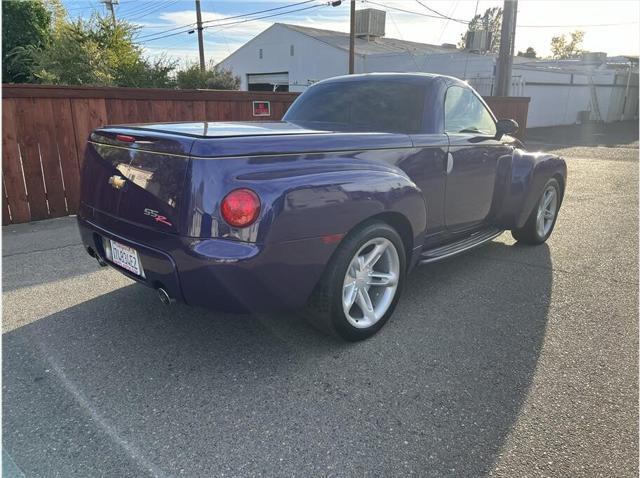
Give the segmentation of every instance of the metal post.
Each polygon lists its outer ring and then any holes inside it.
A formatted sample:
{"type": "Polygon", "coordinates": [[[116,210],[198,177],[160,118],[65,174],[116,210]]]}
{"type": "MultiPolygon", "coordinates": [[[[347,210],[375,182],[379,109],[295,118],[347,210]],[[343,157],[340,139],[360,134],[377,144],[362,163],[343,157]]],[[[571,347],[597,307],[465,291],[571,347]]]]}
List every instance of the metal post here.
{"type": "Polygon", "coordinates": [[[515,42],[515,34],[517,7],[517,0],[504,0],[503,14],[500,45],[496,76],[496,96],[509,96],[511,83],[511,76],[514,46],[515,42]]]}
{"type": "Polygon", "coordinates": [[[631,76],[632,66],[631,62],[629,62],[627,79],[625,91],[623,102],[622,111],[620,119],[620,121],[623,121],[625,116],[626,105],[628,100],[630,84],[630,80],[631,76]]]}
{"type": "Polygon", "coordinates": [[[354,74],[355,46],[355,0],[350,0],[350,32],[349,55],[349,67],[348,74],[354,74]]]}
{"type": "Polygon", "coordinates": [[[201,71],[205,71],[205,60],[204,51],[203,32],[201,12],[200,0],[195,0],[196,7],[197,25],[198,38],[199,48],[199,55],[200,67],[201,71]]]}

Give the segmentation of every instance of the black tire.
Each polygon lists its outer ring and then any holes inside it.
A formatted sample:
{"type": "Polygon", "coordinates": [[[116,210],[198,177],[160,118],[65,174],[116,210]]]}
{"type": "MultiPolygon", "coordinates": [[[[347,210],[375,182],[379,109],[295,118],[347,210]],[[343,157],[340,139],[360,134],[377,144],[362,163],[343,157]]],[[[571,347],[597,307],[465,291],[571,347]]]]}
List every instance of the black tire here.
{"type": "Polygon", "coordinates": [[[537,202],[526,222],[522,228],[514,229],[511,232],[513,237],[520,243],[532,245],[540,245],[546,241],[553,231],[558,216],[558,212],[561,204],[563,191],[556,179],[550,179],[544,186],[542,195],[537,202]],[[550,227],[546,233],[542,234],[538,231],[537,224],[537,216],[539,208],[544,197],[544,192],[550,187],[555,188],[557,197],[555,213],[550,227]]]}
{"type": "Polygon", "coordinates": [[[341,243],[328,264],[320,281],[311,296],[307,307],[307,316],[312,324],[319,329],[348,341],[359,341],[370,337],[380,330],[392,315],[401,294],[406,274],[406,252],[401,238],[394,228],[385,223],[377,221],[363,224],[349,234],[341,243]],[[383,316],[371,326],[366,328],[357,328],[350,324],[343,310],[342,300],[344,279],[351,261],[361,248],[369,241],[376,238],[387,238],[396,249],[399,261],[399,275],[395,295],[383,316]]]}

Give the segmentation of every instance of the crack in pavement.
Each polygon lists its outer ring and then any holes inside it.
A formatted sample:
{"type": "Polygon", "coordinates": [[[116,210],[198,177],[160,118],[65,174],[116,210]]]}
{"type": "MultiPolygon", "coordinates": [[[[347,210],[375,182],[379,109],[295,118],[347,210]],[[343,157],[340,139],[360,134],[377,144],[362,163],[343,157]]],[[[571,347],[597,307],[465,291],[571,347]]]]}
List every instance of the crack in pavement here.
{"type": "Polygon", "coordinates": [[[52,248],[44,249],[40,249],[14,253],[10,254],[2,255],[3,258],[12,257],[21,255],[25,255],[44,252],[59,250],[71,247],[80,246],[83,244],[79,241],[78,243],[70,244],[62,246],[52,248]]]}

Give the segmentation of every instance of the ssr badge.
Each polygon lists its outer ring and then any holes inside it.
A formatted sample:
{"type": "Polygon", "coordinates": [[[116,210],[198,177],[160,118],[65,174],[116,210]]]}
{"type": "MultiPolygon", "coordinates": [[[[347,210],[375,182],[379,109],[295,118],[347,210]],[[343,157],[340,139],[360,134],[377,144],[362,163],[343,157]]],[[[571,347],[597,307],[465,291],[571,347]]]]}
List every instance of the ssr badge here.
{"type": "Polygon", "coordinates": [[[149,208],[145,208],[144,210],[144,214],[153,218],[157,222],[161,223],[168,226],[172,226],[172,223],[167,220],[166,216],[162,215],[156,210],[151,209],[149,208]]]}

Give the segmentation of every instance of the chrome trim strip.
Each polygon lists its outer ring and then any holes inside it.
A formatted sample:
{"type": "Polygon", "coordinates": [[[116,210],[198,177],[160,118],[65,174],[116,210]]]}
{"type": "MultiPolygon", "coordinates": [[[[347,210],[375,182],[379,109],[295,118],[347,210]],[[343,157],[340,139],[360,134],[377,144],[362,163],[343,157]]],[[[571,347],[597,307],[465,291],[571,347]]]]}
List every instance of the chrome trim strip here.
{"type": "Polygon", "coordinates": [[[462,253],[470,250],[494,239],[504,233],[504,230],[500,230],[477,242],[471,244],[449,253],[439,256],[432,257],[428,257],[424,259],[419,259],[418,264],[419,265],[427,264],[437,262],[444,259],[455,256],[462,253]]]}
{"type": "Polygon", "coordinates": [[[287,153],[277,153],[261,154],[261,153],[250,155],[239,155],[217,156],[212,157],[190,156],[194,159],[202,159],[207,160],[241,158],[266,157],[278,157],[316,154],[339,153],[352,153],[374,151],[413,150],[422,149],[414,146],[408,146],[406,147],[384,148],[358,149],[334,150],[308,151],[303,151],[287,153]]]}
{"type": "Polygon", "coordinates": [[[152,154],[170,156],[179,157],[189,159],[190,157],[189,155],[177,154],[176,153],[162,152],[144,149],[134,148],[129,148],[110,144],[106,143],[101,143],[93,141],[88,141],[89,144],[105,147],[120,149],[137,152],[152,154]]]}
{"type": "Polygon", "coordinates": [[[155,151],[143,149],[130,148],[92,141],[88,141],[88,143],[96,145],[145,153],[195,159],[203,159],[208,160],[242,158],[265,157],[277,157],[314,154],[339,153],[364,152],[369,151],[415,150],[427,148],[448,148],[448,145],[409,146],[405,147],[385,148],[357,149],[335,150],[309,151],[305,151],[286,153],[279,153],[244,155],[237,155],[215,156],[207,157],[191,155],[184,155],[173,153],[155,151]]]}

